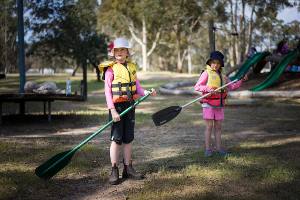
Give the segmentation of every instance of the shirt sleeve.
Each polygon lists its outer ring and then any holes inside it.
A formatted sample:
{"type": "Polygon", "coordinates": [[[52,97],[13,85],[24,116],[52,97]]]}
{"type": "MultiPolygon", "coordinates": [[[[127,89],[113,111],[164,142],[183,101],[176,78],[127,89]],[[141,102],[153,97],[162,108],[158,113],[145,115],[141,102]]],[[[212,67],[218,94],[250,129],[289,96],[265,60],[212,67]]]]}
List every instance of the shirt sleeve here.
{"type": "Polygon", "coordinates": [[[111,109],[116,108],[114,106],[112,94],[112,82],[114,78],[113,70],[110,68],[108,68],[105,73],[105,95],[108,109],[111,109]]]}
{"type": "MultiPolygon", "coordinates": [[[[240,86],[241,88],[242,82],[242,80],[240,80],[227,86],[227,89],[230,91],[238,89],[240,86]]],[[[226,78],[226,83],[229,83],[230,81],[230,80],[227,76],[226,78]]]]}
{"type": "Polygon", "coordinates": [[[200,76],[197,82],[194,87],[195,91],[204,92],[209,92],[213,89],[211,88],[210,87],[206,85],[208,78],[208,74],[205,70],[200,76]]]}
{"type": "Polygon", "coordinates": [[[136,86],[137,94],[140,96],[144,96],[144,90],[141,85],[139,80],[137,78],[136,81],[136,86]]]}

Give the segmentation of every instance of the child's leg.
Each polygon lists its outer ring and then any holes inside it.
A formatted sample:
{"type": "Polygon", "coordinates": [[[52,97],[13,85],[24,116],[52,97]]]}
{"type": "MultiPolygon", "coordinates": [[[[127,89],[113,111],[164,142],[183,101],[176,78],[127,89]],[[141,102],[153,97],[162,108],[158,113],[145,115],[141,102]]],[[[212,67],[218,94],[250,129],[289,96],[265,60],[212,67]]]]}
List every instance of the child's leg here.
{"type": "Polygon", "coordinates": [[[119,160],[119,154],[121,146],[121,145],[118,144],[114,141],[111,142],[110,151],[110,157],[112,166],[118,166],[119,160]]]}
{"type": "Polygon", "coordinates": [[[208,150],[210,149],[210,146],[211,142],[210,142],[212,130],[214,124],[213,121],[215,120],[211,120],[207,119],[205,121],[206,125],[205,134],[205,149],[208,150]]]}
{"type": "Polygon", "coordinates": [[[124,163],[125,165],[129,165],[131,160],[132,160],[131,155],[132,157],[132,143],[128,143],[130,144],[124,144],[124,163]]]}
{"type": "Polygon", "coordinates": [[[143,178],[144,176],[140,173],[139,173],[133,168],[131,156],[132,154],[132,143],[125,144],[124,142],[124,167],[122,175],[123,178],[129,178],[136,179],[138,180],[143,178]]]}
{"type": "Polygon", "coordinates": [[[214,120],[215,137],[216,144],[216,148],[219,152],[222,149],[221,144],[221,132],[222,124],[222,120],[214,120]]]}

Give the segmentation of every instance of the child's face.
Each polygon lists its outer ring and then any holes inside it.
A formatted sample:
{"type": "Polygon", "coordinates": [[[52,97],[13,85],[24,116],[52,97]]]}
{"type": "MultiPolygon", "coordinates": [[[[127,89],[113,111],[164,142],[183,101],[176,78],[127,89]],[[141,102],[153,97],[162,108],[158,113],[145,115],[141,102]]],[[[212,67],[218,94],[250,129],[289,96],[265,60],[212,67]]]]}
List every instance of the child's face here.
{"type": "Polygon", "coordinates": [[[114,51],[114,55],[115,59],[119,62],[124,62],[126,59],[128,55],[128,49],[126,48],[115,48],[114,51]]]}
{"type": "Polygon", "coordinates": [[[221,65],[221,62],[218,60],[212,60],[210,63],[211,68],[216,71],[220,69],[221,65]]]}

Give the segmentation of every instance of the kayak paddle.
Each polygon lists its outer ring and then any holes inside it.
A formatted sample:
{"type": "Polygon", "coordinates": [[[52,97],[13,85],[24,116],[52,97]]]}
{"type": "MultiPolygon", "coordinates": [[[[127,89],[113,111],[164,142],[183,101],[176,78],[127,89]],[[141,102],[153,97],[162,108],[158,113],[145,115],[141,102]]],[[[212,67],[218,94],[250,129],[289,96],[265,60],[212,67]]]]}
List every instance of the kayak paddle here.
{"type": "MultiPolygon", "coordinates": [[[[106,124],[88,137],[79,144],[70,150],[57,154],[39,166],[35,169],[35,174],[39,177],[47,180],[54,176],[56,174],[67,165],[68,165],[76,151],[78,150],[89,141],[99,134],[113,123],[113,119],[106,124]]],[[[138,104],[146,99],[154,91],[152,90],[151,92],[140,98],[132,105],[125,110],[120,114],[120,118],[121,117],[138,105],[138,104]]]]}
{"type": "MultiPolygon", "coordinates": [[[[171,106],[161,110],[153,114],[152,117],[153,121],[156,126],[160,126],[170,121],[176,117],[181,111],[184,108],[210,95],[211,95],[211,92],[210,92],[193,100],[182,106],[171,106]]],[[[237,79],[236,79],[214,90],[214,92],[222,89],[226,87],[231,84],[232,84],[239,80],[237,79]]]]}

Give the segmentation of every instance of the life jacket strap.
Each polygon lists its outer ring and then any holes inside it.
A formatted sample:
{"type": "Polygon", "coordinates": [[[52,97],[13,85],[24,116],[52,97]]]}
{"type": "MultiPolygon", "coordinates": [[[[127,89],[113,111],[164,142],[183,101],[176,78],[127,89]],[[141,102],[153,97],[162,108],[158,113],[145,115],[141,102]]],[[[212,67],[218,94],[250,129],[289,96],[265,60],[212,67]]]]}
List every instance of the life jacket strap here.
{"type": "MultiPolygon", "coordinates": [[[[120,91],[122,92],[118,91],[116,91],[114,92],[113,90],[112,94],[115,95],[123,96],[124,95],[129,96],[127,94],[129,93],[126,91],[120,91]]],[[[131,96],[138,93],[136,92],[138,91],[134,91],[130,92],[131,94],[131,96]]]]}
{"type": "Polygon", "coordinates": [[[122,84],[123,83],[119,82],[118,83],[119,93],[118,91],[120,97],[121,95],[122,97],[122,84]]]}
{"type": "Polygon", "coordinates": [[[120,83],[121,85],[121,87],[134,86],[136,85],[136,82],[123,83],[119,82],[118,84],[112,84],[112,87],[120,87],[120,83]]]}

